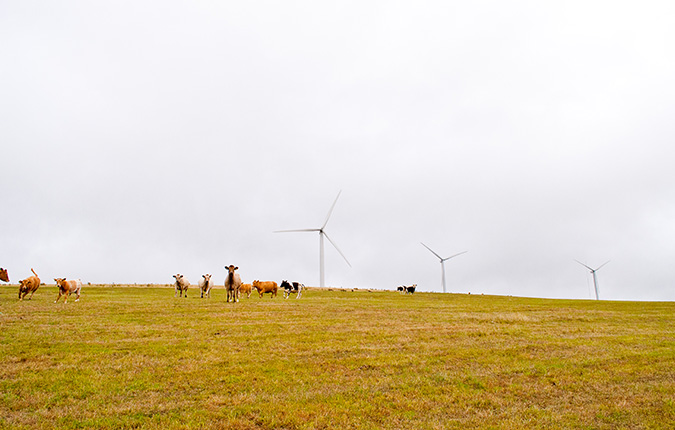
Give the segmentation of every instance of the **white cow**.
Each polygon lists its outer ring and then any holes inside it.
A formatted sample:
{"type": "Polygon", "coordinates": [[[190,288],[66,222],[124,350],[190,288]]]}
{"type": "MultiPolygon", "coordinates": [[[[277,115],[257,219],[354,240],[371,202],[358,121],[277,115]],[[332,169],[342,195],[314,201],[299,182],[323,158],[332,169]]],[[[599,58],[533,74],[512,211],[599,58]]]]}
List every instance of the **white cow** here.
{"type": "Polygon", "coordinates": [[[212,275],[210,274],[204,274],[201,279],[199,283],[199,287],[201,292],[201,297],[202,299],[206,295],[207,298],[210,298],[210,292],[213,286],[213,282],[211,279],[212,275]]]}
{"type": "Polygon", "coordinates": [[[176,279],[175,284],[175,292],[174,297],[176,297],[180,294],[181,297],[183,297],[183,291],[185,294],[184,298],[187,298],[187,291],[190,285],[189,281],[181,274],[177,274],[172,276],[176,279]]]}

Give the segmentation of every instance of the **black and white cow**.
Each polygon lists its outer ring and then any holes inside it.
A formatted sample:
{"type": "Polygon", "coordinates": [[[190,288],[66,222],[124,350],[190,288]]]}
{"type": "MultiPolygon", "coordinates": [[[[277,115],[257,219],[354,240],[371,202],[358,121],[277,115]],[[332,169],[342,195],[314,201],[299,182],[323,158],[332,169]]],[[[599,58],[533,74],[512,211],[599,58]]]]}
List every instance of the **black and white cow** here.
{"type": "Polygon", "coordinates": [[[407,294],[414,294],[415,290],[417,286],[417,284],[414,284],[410,286],[404,286],[406,295],[407,294]]]}
{"type": "Polygon", "coordinates": [[[287,299],[291,293],[297,293],[296,299],[301,297],[304,286],[303,284],[296,282],[290,283],[286,280],[283,280],[280,286],[280,288],[284,289],[284,298],[287,299]]]}

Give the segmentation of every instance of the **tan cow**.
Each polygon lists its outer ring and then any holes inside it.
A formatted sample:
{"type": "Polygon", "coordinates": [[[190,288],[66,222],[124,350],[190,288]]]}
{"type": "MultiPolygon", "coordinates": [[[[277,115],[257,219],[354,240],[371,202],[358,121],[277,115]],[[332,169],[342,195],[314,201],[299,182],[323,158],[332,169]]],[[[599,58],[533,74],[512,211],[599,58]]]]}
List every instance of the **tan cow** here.
{"type": "Polygon", "coordinates": [[[59,290],[59,295],[54,303],[57,303],[61,296],[64,295],[64,303],[67,303],[68,296],[71,294],[76,294],[77,296],[75,302],[79,301],[82,285],[81,279],[71,280],[66,280],[66,278],[54,278],[55,281],[59,290]]]}
{"type": "Polygon", "coordinates": [[[31,270],[34,275],[27,278],[23,280],[20,280],[19,293],[19,299],[22,300],[29,292],[31,294],[29,298],[31,300],[33,295],[40,285],[40,280],[38,276],[35,271],[31,267],[31,270]]]}
{"type": "Polygon", "coordinates": [[[259,296],[261,299],[264,293],[271,293],[271,297],[277,297],[278,285],[275,281],[265,281],[253,280],[252,287],[258,290],[259,296]]]}
{"type": "Polygon", "coordinates": [[[247,294],[247,298],[250,298],[251,292],[252,294],[252,286],[251,284],[243,283],[240,288],[240,294],[247,294]]]}
{"type": "Polygon", "coordinates": [[[230,302],[230,299],[234,303],[239,301],[239,293],[242,282],[239,274],[234,272],[239,268],[233,265],[223,267],[229,271],[224,282],[225,289],[227,293],[227,302],[230,302]]]}
{"type": "Polygon", "coordinates": [[[0,280],[4,281],[5,282],[10,282],[7,270],[8,269],[0,268],[0,280]]]}
{"type": "Polygon", "coordinates": [[[183,297],[183,291],[185,294],[184,298],[187,298],[187,292],[190,285],[189,281],[181,274],[177,274],[172,276],[176,279],[175,284],[175,292],[174,297],[177,297],[180,292],[180,297],[183,297]]]}
{"type": "Polygon", "coordinates": [[[199,286],[201,293],[201,298],[204,298],[205,294],[209,299],[210,297],[210,292],[213,286],[213,282],[211,279],[212,275],[210,274],[204,274],[199,282],[199,286]]]}

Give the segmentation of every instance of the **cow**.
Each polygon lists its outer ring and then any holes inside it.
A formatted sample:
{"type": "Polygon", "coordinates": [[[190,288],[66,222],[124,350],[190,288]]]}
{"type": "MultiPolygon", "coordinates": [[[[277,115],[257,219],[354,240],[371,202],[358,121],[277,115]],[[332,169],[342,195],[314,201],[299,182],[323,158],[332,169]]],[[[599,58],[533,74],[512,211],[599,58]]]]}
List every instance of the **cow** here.
{"type": "Polygon", "coordinates": [[[406,287],[404,286],[400,286],[396,288],[399,293],[402,293],[406,291],[406,287]]]}
{"type": "Polygon", "coordinates": [[[175,282],[175,292],[174,297],[179,297],[177,296],[183,297],[183,293],[185,293],[184,297],[187,298],[187,292],[190,285],[189,281],[181,274],[177,274],[172,276],[176,279],[175,282]]]}
{"type": "Polygon", "coordinates": [[[258,290],[259,297],[262,298],[264,293],[271,293],[272,298],[277,296],[278,286],[277,282],[271,281],[265,281],[253,280],[252,287],[258,290]]]}
{"type": "Polygon", "coordinates": [[[227,293],[227,301],[229,304],[230,300],[234,303],[239,301],[239,293],[242,282],[239,274],[234,272],[239,268],[233,265],[225,266],[223,267],[229,271],[224,282],[225,289],[227,293]]]}
{"type": "Polygon", "coordinates": [[[64,295],[64,303],[67,303],[67,299],[70,294],[76,294],[77,296],[75,302],[79,301],[82,285],[81,279],[71,280],[66,280],[66,278],[54,278],[55,281],[59,290],[59,294],[57,298],[54,303],[57,303],[61,296],[64,295]]]}
{"type": "Polygon", "coordinates": [[[4,281],[5,282],[10,282],[7,270],[8,269],[0,268],[0,280],[4,281]]]}
{"type": "Polygon", "coordinates": [[[406,295],[407,294],[414,294],[417,284],[414,284],[410,286],[404,286],[406,295]]]}
{"type": "Polygon", "coordinates": [[[19,291],[19,300],[23,300],[29,292],[31,294],[29,299],[32,299],[33,294],[39,287],[41,282],[38,276],[35,271],[31,267],[31,270],[34,275],[27,278],[23,280],[20,280],[19,291]]]}
{"type": "Polygon", "coordinates": [[[247,294],[247,298],[250,298],[250,296],[252,292],[252,286],[251,284],[243,283],[242,284],[240,288],[240,294],[247,294]]]}
{"type": "Polygon", "coordinates": [[[293,282],[292,284],[285,280],[284,279],[280,285],[280,288],[284,289],[284,299],[286,299],[293,293],[297,293],[296,299],[301,297],[302,292],[304,285],[298,282],[293,282]]]}
{"type": "Polygon", "coordinates": [[[201,298],[205,298],[204,297],[205,294],[209,299],[210,297],[210,292],[213,286],[213,282],[211,279],[212,275],[210,274],[204,274],[199,282],[199,286],[201,293],[201,298]]]}

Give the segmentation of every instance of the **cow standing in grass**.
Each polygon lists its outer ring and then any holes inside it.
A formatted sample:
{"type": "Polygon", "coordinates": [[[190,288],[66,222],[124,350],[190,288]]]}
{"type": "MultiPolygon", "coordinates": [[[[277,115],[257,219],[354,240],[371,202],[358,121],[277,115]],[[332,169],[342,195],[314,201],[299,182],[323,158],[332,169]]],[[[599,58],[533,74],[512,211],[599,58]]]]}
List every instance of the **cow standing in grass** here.
{"type": "Polygon", "coordinates": [[[66,280],[66,278],[54,278],[55,281],[59,290],[59,294],[57,298],[54,303],[57,303],[61,296],[64,295],[64,303],[67,303],[68,296],[71,294],[76,294],[77,296],[75,302],[79,301],[81,292],[82,284],[81,279],[71,280],[66,280]]]}
{"type": "Polygon", "coordinates": [[[201,279],[199,283],[199,287],[201,292],[201,297],[202,299],[206,295],[207,298],[210,298],[210,292],[213,286],[213,282],[211,279],[212,275],[210,274],[204,274],[201,279]]]}
{"type": "Polygon", "coordinates": [[[227,302],[230,302],[230,299],[234,303],[239,301],[239,293],[242,282],[239,274],[234,272],[239,268],[233,265],[223,267],[229,271],[224,282],[225,289],[227,293],[227,302]]]}
{"type": "Polygon", "coordinates": [[[7,270],[8,269],[0,268],[0,280],[4,281],[5,282],[10,282],[7,270]]]}
{"type": "Polygon", "coordinates": [[[408,294],[414,294],[417,286],[417,284],[414,284],[410,286],[405,286],[405,293],[408,294]]]}
{"type": "Polygon", "coordinates": [[[240,288],[240,294],[246,294],[248,299],[249,299],[252,292],[252,286],[251,284],[243,283],[242,284],[240,288]]]}
{"type": "Polygon", "coordinates": [[[181,274],[172,275],[175,279],[175,292],[174,297],[179,297],[177,296],[183,297],[183,293],[185,294],[184,297],[187,298],[187,292],[190,285],[189,281],[181,274]]]}
{"type": "Polygon", "coordinates": [[[33,295],[40,285],[40,280],[38,276],[35,271],[31,267],[31,270],[34,276],[31,276],[23,280],[20,280],[19,293],[19,299],[22,300],[24,299],[29,292],[30,294],[29,300],[30,298],[31,300],[33,295]]]}
{"type": "Polygon", "coordinates": [[[254,280],[251,286],[257,290],[261,299],[264,293],[271,293],[271,297],[277,297],[278,285],[275,281],[264,281],[254,280]]]}

